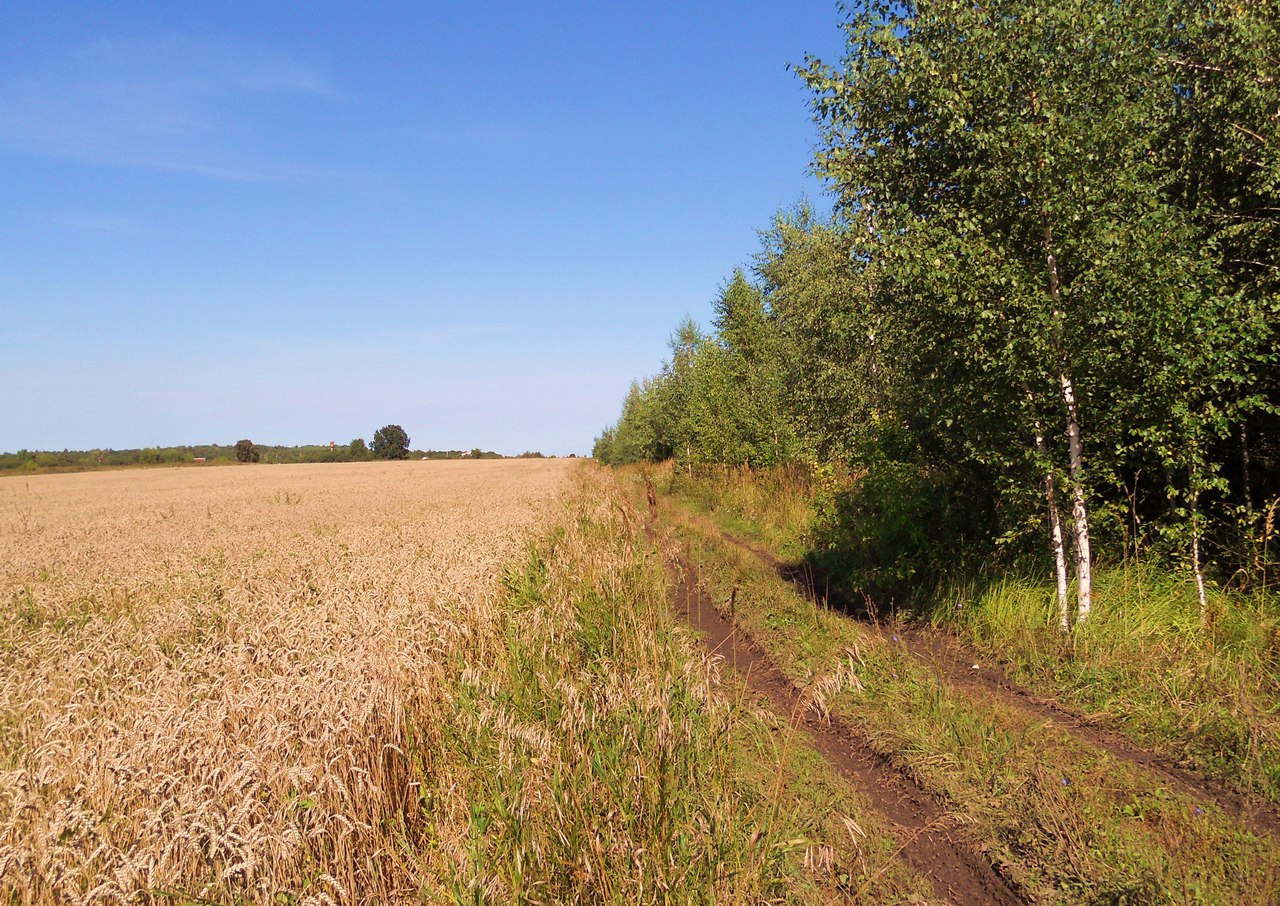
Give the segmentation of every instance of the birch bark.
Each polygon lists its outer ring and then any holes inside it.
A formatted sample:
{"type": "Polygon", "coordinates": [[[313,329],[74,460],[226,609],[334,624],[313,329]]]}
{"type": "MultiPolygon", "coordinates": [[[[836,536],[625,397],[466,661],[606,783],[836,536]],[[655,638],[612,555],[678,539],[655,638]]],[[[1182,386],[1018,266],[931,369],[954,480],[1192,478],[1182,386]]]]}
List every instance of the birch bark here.
{"type": "Polygon", "coordinates": [[[1068,441],[1068,483],[1072,498],[1072,526],[1076,559],[1077,597],[1077,624],[1084,622],[1092,610],[1091,548],[1083,473],[1083,449],[1074,381],[1067,366],[1062,336],[1062,324],[1065,317],[1061,304],[1061,286],[1054,245],[1053,229],[1046,212],[1044,216],[1043,237],[1055,329],[1055,346],[1059,361],[1058,380],[1066,415],[1065,427],[1068,441]]]}
{"type": "MultiPolygon", "coordinates": [[[[1069,630],[1068,580],[1065,545],[1060,513],[1058,509],[1055,478],[1051,471],[1045,476],[1045,493],[1048,511],[1051,543],[1054,556],[1056,582],[1057,602],[1061,628],[1064,632],[1069,630]]],[[[1036,444],[1038,452],[1045,453],[1045,441],[1041,424],[1038,418],[1035,423],[1036,431],[1036,444]]]]}
{"type": "Polygon", "coordinates": [[[1063,400],[1066,407],[1069,463],[1069,484],[1072,497],[1072,517],[1076,559],[1077,595],[1077,624],[1082,623],[1089,617],[1092,607],[1091,550],[1087,510],[1083,478],[1083,454],[1080,428],[1073,380],[1064,370],[1059,377],[1063,400]]]}
{"type": "MultiPolygon", "coordinates": [[[[1054,558],[1056,585],[1056,598],[1061,629],[1065,632],[1070,629],[1068,591],[1068,575],[1066,558],[1065,543],[1060,513],[1057,501],[1057,483],[1052,469],[1047,469],[1045,476],[1045,496],[1047,505],[1051,544],[1054,558]]],[[[1047,462],[1047,448],[1042,421],[1036,416],[1033,421],[1036,451],[1047,462]]],[[[1029,389],[1024,388],[1030,405],[1034,408],[1035,398],[1029,389]]]]}

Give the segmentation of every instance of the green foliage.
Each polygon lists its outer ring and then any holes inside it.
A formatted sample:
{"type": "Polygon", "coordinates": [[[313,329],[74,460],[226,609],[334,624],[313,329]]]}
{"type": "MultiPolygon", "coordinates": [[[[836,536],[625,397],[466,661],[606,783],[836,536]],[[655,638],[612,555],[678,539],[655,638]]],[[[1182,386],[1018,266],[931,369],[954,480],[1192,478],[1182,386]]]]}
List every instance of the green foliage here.
{"type": "Polygon", "coordinates": [[[657,379],[647,379],[642,382],[633,382],[623,402],[622,413],[617,425],[603,432],[593,445],[593,456],[605,464],[620,465],[644,460],[660,461],[672,455],[667,417],[663,407],[667,404],[663,383],[657,379]]]}
{"type": "Polygon", "coordinates": [[[988,515],[981,496],[960,470],[944,470],[914,461],[882,457],[868,464],[847,487],[817,498],[806,562],[817,574],[832,577],[835,588],[847,600],[875,602],[873,607],[927,609],[933,604],[929,594],[944,577],[955,575],[969,564],[984,562],[991,554],[989,528],[982,517],[988,515]]]}
{"type": "Polygon", "coordinates": [[[633,384],[624,402],[620,420],[597,438],[592,454],[604,463],[617,465],[641,461],[657,462],[674,457],[688,468],[697,463],[733,465],[769,465],[793,460],[798,453],[798,440],[788,416],[785,399],[783,342],[761,287],[748,281],[744,273],[736,270],[715,299],[717,333],[709,337],[691,320],[685,319],[670,340],[671,357],[657,376],[633,384]]]}
{"type": "Polygon", "coordinates": [[[365,461],[372,458],[372,452],[368,447],[362,438],[355,438],[349,444],[347,448],[347,455],[350,461],[354,462],[365,461]]]}
{"type": "Polygon", "coordinates": [[[1091,520],[1105,558],[1154,554],[1188,563],[1210,582],[1264,583],[1275,571],[1273,500],[1280,499],[1280,255],[1279,28],[1272,3],[1209,7],[1189,2],[1060,0],[1033,8],[1010,2],[977,5],[931,0],[912,4],[875,2],[846,9],[844,56],[835,67],[811,58],[797,71],[810,87],[821,138],[815,164],[837,195],[837,217],[825,223],[803,202],[778,215],[762,236],[752,272],[734,271],[716,298],[712,333],[680,324],[661,372],[632,386],[618,422],[598,437],[594,455],[607,464],[675,458],[688,478],[701,466],[799,464],[860,475],[856,486],[829,497],[817,548],[852,571],[855,587],[904,594],[912,582],[927,590],[947,558],[998,555],[1039,570],[1050,564],[1048,487],[1068,529],[1091,520]]]}
{"type": "Polygon", "coordinates": [[[393,460],[403,460],[408,458],[410,438],[400,425],[391,424],[378,429],[374,434],[371,448],[373,457],[378,459],[393,460]]]}
{"type": "Polygon", "coordinates": [[[871,302],[878,286],[876,268],[853,258],[853,243],[842,225],[820,221],[804,200],[790,210],[779,213],[770,230],[762,233],[756,268],[777,336],[772,349],[781,372],[783,403],[782,419],[794,428],[796,449],[828,461],[848,461],[867,441],[867,431],[877,418],[888,414],[893,389],[902,371],[889,324],[871,302]]]}

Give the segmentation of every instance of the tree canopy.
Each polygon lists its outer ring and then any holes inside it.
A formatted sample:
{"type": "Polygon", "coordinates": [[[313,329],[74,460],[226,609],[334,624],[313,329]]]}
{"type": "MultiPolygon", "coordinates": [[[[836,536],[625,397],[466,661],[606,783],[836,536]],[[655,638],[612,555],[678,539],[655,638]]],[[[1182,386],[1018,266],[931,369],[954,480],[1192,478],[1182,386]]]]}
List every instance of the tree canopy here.
{"type": "Polygon", "coordinates": [[[868,573],[899,579],[929,572],[873,550],[878,538],[928,538],[955,549],[1048,560],[1057,574],[1062,622],[1069,624],[1068,587],[1076,589],[1075,620],[1088,616],[1095,544],[1120,553],[1146,546],[1187,565],[1197,585],[1259,562],[1260,502],[1280,494],[1280,375],[1274,335],[1280,316],[1280,28],[1269,4],[1210,6],[1185,0],[1060,0],[1038,5],[923,0],[861,4],[846,11],[844,56],[834,65],[810,58],[796,70],[809,87],[820,140],[814,165],[835,194],[835,215],[823,221],[805,203],[780,214],[765,232],[752,271],[734,270],[716,298],[712,333],[686,321],[672,339],[670,359],[655,376],[632,385],[618,422],[599,436],[595,454],[606,463],[674,457],[686,467],[801,462],[862,477],[844,502],[864,520],[868,573]]]}
{"type": "Polygon", "coordinates": [[[403,460],[408,458],[409,454],[410,438],[401,426],[394,424],[389,424],[377,430],[374,434],[371,447],[374,458],[390,460],[403,460]]]}

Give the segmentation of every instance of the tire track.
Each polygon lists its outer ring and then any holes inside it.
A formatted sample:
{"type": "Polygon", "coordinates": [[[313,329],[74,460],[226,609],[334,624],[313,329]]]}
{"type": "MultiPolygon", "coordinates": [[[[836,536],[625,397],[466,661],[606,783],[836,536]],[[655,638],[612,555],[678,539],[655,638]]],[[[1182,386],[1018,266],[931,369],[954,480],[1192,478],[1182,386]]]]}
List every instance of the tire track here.
{"type": "Polygon", "coordinates": [[[1178,761],[1172,754],[1140,745],[1122,732],[1103,726],[1059,700],[1040,696],[1009,678],[1001,667],[948,632],[900,626],[890,631],[858,608],[826,590],[820,597],[813,577],[799,567],[784,562],[770,551],[717,528],[722,539],[755,557],[793,585],[803,596],[816,603],[823,597],[832,606],[884,637],[895,638],[909,653],[930,665],[952,685],[1000,702],[1056,726],[1074,738],[1159,777],[1189,797],[1213,805],[1257,835],[1280,840],[1280,811],[1273,804],[1235,789],[1212,776],[1178,761]]]}
{"type": "Polygon", "coordinates": [[[700,633],[711,653],[724,658],[742,677],[751,692],[765,696],[778,714],[787,717],[789,726],[800,731],[834,768],[852,781],[860,796],[890,823],[900,844],[898,854],[931,882],[937,895],[952,904],[993,904],[1009,906],[1023,902],[1011,886],[973,846],[956,833],[958,821],[911,778],[872,750],[866,737],[834,715],[823,721],[813,714],[800,691],[746,632],[723,615],[715,606],[687,557],[665,557],[671,603],[682,618],[700,633]]]}

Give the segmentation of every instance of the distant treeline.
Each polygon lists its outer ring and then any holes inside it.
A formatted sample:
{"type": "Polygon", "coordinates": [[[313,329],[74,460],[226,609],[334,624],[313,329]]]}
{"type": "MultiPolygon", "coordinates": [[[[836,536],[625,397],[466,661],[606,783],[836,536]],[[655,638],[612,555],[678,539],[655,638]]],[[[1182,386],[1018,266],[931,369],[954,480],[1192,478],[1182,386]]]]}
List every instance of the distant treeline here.
{"type": "Polygon", "coordinates": [[[1018,560],[1054,566],[1065,628],[1071,587],[1077,620],[1089,614],[1093,561],[1155,556],[1186,565],[1204,607],[1206,582],[1262,587],[1276,572],[1280,468],[1280,23],[1274,3],[1206,4],[1184,0],[1055,0],[1049,3],[873,3],[847,6],[845,57],[834,67],[810,58],[801,68],[821,135],[815,165],[836,194],[835,216],[824,220],[803,204],[776,217],[750,270],[733,272],[717,298],[712,331],[682,323],[660,374],[632,385],[618,422],[599,437],[594,455],[608,464],[677,458],[684,473],[712,465],[804,465],[831,488],[829,534],[814,543],[841,548],[867,590],[916,588],[959,566],[1018,560]]]}
{"type": "MultiPolygon", "coordinates": [[[[19,470],[76,470],[128,466],[198,463],[236,463],[236,445],[207,445],[163,447],[120,450],[102,449],[83,451],[33,451],[21,450],[15,453],[0,453],[0,472],[19,470]]],[[[366,444],[351,444],[287,446],[256,445],[261,463],[311,463],[372,461],[373,455],[366,444]]],[[[498,453],[475,448],[469,451],[453,450],[411,450],[409,458],[437,460],[456,459],[498,459],[507,458],[498,453]]],[[[524,452],[517,458],[543,458],[540,452],[524,452]]]]}

